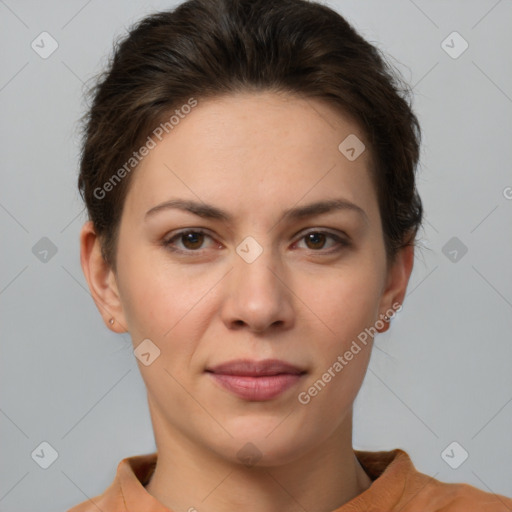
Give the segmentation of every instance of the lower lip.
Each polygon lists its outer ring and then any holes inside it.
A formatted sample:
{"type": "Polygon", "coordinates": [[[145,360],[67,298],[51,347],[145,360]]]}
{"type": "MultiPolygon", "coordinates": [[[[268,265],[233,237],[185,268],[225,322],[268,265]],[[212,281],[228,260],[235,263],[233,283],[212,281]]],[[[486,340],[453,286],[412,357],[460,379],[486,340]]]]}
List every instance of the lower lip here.
{"type": "Polygon", "coordinates": [[[288,389],[297,384],[301,378],[301,374],[282,374],[270,376],[264,376],[258,377],[209,373],[209,374],[220,386],[243,399],[253,401],[263,401],[272,399],[278,396],[288,389]]]}

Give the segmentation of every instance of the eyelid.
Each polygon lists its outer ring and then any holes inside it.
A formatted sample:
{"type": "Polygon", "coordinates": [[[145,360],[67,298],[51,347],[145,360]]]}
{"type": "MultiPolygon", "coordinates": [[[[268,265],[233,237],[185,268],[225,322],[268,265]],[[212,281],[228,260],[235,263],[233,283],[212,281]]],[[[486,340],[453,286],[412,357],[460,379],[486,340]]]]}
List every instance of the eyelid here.
{"type": "Polygon", "coordinates": [[[329,235],[340,238],[344,237],[348,240],[350,238],[344,231],[340,230],[335,230],[330,228],[316,227],[314,228],[308,228],[304,231],[299,231],[295,236],[300,234],[302,238],[303,237],[311,233],[320,233],[329,235]]]}

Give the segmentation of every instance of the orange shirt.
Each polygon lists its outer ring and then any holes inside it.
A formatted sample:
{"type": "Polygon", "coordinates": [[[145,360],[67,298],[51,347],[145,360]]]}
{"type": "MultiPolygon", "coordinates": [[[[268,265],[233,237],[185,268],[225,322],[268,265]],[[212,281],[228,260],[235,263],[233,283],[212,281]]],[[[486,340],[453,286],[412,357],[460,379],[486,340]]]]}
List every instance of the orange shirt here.
{"type": "MultiPolygon", "coordinates": [[[[407,453],[399,448],[394,450],[374,452],[354,450],[356,456],[372,481],[369,488],[333,512],[508,512],[512,512],[512,499],[504,496],[485,492],[467,484],[457,483],[453,484],[441,482],[417,471],[407,453]]],[[[156,465],[157,453],[127,457],[119,463],[114,481],[102,494],[70,509],[66,512],[154,512],[172,512],[146,491],[144,485],[148,483],[156,465]]]]}

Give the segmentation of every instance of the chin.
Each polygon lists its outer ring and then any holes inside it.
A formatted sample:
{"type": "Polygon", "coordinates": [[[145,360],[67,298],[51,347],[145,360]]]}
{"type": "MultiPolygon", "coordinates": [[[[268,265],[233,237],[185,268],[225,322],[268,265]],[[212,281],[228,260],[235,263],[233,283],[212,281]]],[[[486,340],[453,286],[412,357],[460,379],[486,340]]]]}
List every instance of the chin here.
{"type": "Polygon", "coordinates": [[[261,421],[249,417],[244,421],[238,421],[236,430],[226,424],[226,429],[233,434],[233,438],[226,439],[222,446],[211,447],[213,450],[221,453],[224,458],[228,452],[231,462],[251,467],[274,467],[292,463],[308,451],[314,448],[315,440],[305,437],[300,425],[286,424],[290,419],[284,420],[282,416],[278,418],[267,418],[261,421]]]}

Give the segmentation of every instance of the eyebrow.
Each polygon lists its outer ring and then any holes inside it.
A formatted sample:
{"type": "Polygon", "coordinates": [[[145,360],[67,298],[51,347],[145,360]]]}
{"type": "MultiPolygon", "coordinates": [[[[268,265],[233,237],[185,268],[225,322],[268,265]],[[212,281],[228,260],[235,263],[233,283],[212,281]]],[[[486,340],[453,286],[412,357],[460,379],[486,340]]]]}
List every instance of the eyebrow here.
{"type": "MultiPolygon", "coordinates": [[[[282,215],[280,221],[285,220],[297,220],[331,212],[343,210],[356,212],[368,223],[368,217],[365,211],[359,206],[345,199],[330,199],[328,200],[318,201],[304,206],[296,207],[285,210],[282,215]]],[[[206,203],[180,199],[172,199],[153,207],[145,213],[145,219],[159,212],[170,209],[178,209],[186,211],[203,218],[209,219],[220,220],[229,222],[233,220],[233,216],[229,213],[217,207],[206,203]]]]}

